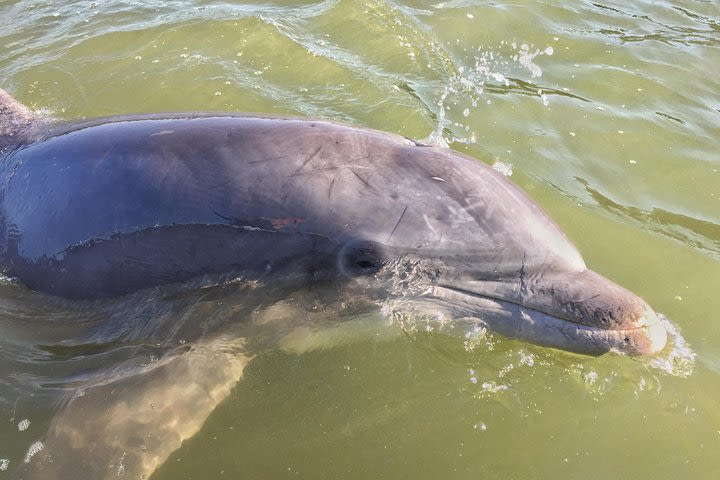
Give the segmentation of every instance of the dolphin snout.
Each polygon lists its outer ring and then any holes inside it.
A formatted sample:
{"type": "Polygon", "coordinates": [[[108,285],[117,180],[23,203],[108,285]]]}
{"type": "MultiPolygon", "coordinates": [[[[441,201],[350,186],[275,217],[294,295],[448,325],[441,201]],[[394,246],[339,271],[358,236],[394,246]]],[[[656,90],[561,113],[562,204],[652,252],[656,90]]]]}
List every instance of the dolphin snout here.
{"type": "Polygon", "coordinates": [[[647,314],[652,311],[647,303],[638,296],[591,270],[584,270],[579,272],[543,276],[535,283],[530,282],[521,294],[522,298],[521,303],[530,306],[534,305],[540,310],[572,322],[609,330],[627,329],[644,326],[648,322],[657,319],[653,312],[651,317],[647,314]]]}
{"type": "Polygon", "coordinates": [[[636,327],[617,331],[623,335],[622,340],[624,344],[624,352],[631,355],[651,355],[657,353],[665,347],[667,340],[667,332],[664,326],[660,322],[655,312],[648,306],[644,314],[639,320],[636,327]]]}
{"type": "Polygon", "coordinates": [[[591,270],[569,271],[562,270],[530,271],[523,270],[517,275],[506,275],[494,279],[458,278],[453,281],[438,284],[434,295],[454,306],[458,315],[477,318],[493,330],[508,336],[525,339],[531,342],[586,354],[596,355],[611,351],[632,355],[651,355],[663,349],[667,340],[666,330],[651,307],[640,297],[591,270]]]}
{"type": "Polygon", "coordinates": [[[664,348],[667,340],[666,330],[651,307],[640,297],[591,270],[585,270],[575,273],[552,276],[543,278],[535,284],[528,286],[522,294],[521,304],[566,321],[589,327],[597,332],[596,336],[606,342],[609,349],[632,355],[646,355],[653,354],[664,348]]]}

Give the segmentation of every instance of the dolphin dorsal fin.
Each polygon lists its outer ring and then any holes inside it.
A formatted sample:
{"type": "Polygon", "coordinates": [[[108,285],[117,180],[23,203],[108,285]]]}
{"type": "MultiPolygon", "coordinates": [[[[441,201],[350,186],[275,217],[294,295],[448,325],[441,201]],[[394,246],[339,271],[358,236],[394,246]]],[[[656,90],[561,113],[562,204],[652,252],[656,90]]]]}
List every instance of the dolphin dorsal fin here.
{"type": "Polygon", "coordinates": [[[24,105],[20,103],[4,90],[0,89],[0,156],[17,147],[34,141],[41,125],[47,123],[48,118],[42,115],[36,113],[24,105]]]}

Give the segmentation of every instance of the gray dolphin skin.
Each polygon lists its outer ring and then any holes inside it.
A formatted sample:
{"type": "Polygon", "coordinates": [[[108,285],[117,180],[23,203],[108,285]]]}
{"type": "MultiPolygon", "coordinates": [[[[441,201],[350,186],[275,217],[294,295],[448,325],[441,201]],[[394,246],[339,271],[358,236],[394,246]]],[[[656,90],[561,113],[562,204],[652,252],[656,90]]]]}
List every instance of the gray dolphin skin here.
{"type": "Polygon", "coordinates": [[[471,320],[503,335],[561,349],[593,355],[614,351],[633,355],[657,353],[666,344],[666,331],[645,301],[587,268],[579,253],[545,212],[507,179],[479,161],[445,148],[431,147],[395,135],[323,121],[236,115],[205,114],[123,117],[67,124],[45,122],[0,90],[0,265],[6,275],[18,278],[28,288],[64,297],[84,299],[124,295],[151,286],[184,281],[198,276],[237,272],[249,278],[287,281],[292,288],[308,282],[347,282],[376,298],[396,297],[411,302],[413,310],[442,321],[471,320]]]}

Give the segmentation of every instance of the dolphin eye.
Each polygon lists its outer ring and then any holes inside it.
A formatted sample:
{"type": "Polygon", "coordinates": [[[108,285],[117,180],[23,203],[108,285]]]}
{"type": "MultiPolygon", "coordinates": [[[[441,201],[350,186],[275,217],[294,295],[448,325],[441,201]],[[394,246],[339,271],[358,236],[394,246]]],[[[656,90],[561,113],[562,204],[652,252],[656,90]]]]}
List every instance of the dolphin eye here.
{"type": "Polygon", "coordinates": [[[381,247],[377,243],[365,240],[351,240],[342,247],[338,255],[338,268],[341,273],[348,276],[372,275],[380,269],[383,263],[383,256],[381,247]]]}

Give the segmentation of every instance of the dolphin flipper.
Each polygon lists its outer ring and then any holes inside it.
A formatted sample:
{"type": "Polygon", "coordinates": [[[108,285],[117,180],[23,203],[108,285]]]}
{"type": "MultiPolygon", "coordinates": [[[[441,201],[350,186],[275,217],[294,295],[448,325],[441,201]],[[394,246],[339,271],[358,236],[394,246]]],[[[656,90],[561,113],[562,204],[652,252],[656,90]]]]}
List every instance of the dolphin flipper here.
{"type": "Polygon", "coordinates": [[[233,387],[241,378],[245,367],[251,359],[245,352],[243,339],[220,338],[198,344],[182,353],[154,363],[126,377],[87,388],[77,393],[55,417],[45,441],[43,450],[30,462],[28,476],[33,479],[118,478],[147,478],[186,440],[198,432],[211,412],[228,396],[233,387]]]}

